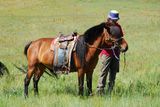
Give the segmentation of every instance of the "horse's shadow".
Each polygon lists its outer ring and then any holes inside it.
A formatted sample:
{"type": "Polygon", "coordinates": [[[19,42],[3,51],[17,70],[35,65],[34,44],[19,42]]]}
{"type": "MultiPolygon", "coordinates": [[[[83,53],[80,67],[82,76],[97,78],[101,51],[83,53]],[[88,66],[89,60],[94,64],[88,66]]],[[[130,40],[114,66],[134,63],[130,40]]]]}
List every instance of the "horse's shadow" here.
{"type": "MultiPolygon", "coordinates": [[[[66,95],[70,95],[75,97],[79,96],[78,92],[77,87],[77,85],[75,84],[71,84],[75,86],[71,86],[69,85],[63,86],[63,89],[58,89],[58,88],[53,90],[50,94],[63,95],[61,94],[66,95]]],[[[84,94],[82,95],[80,95],[82,98],[82,96],[85,97],[92,96],[88,94],[90,93],[87,92],[87,87],[84,87],[84,94]]]]}
{"type": "Polygon", "coordinates": [[[77,88],[69,87],[70,86],[65,86],[63,92],[62,93],[71,95],[76,96],[77,96],[77,88]]]}
{"type": "MultiPolygon", "coordinates": [[[[77,88],[78,87],[74,86],[76,87],[64,86],[63,90],[61,89],[56,89],[51,92],[51,93],[62,94],[70,94],[74,96],[77,96],[77,90],[76,92],[77,88]]],[[[42,77],[47,78],[49,77],[47,76],[52,77],[56,80],[55,81],[58,79],[60,79],[60,75],[58,73],[57,76],[53,75],[51,75],[53,74],[48,71],[46,69],[44,72],[47,74],[42,76],[42,77]]],[[[20,71],[25,74],[27,73],[27,70],[28,66],[26,65],[20,65],[20,67],[15,64],[13,64],[14,66],[15,67],[20,71]]],[[[62,73],[61,75],[63,75],[62,73]]]]}

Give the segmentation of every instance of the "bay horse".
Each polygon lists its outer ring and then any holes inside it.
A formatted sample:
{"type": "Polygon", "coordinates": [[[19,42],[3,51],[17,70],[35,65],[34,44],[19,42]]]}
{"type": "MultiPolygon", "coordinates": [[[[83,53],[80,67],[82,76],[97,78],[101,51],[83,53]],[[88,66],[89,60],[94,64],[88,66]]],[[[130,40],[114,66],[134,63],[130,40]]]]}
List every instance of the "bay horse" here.
{"type": "MultiPolygon", "coordinates": [[[[86,74],[86,78],[88,91],[88,94],[92,94],[92,75],[98,61],[98,57],[101,50],[107,47],[112,45],[117,44],[121,49],[126,50],[127,44],[126,40],[123,38],[117,38],[114,36],[110,34],[110,27],[105,24],[106,23],[101,23],[101,24],[94,26],[90,28],[82,35],[78,36],[77,41],[76,50],[72,52],[72,57],[74,65],[75,70],[78,72],[78,79],[79,95],[83,95],[83,91],[84,79],[85,74],[86,74]]],[[[26,76],[24,80],[24,94],[26,98],[28,95],[28,87],[32,76],[35,76],[33,77],[34,91],[35,95],[39,94],[38,93],[38,82],[43,73],[45,69],[49,69],[52,73],[53,69],[54,55],[54,52],[50,50],[50,48],[52,41],[56,39],[54,38],[40,38],[40,39],[33,41],[32,41],[26,45],[24,49],[24,53],[27,57],[28,63],[28,70],[26,76]]]]}

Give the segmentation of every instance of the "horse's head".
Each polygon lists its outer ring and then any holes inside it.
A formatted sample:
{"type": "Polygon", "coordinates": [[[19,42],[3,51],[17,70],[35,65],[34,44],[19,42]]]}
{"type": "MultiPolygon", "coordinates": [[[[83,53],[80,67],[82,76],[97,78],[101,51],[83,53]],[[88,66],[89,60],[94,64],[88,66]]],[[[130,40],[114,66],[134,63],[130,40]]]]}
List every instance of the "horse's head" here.
{"type": "Polygon", "coordinates": [[[119,48],[121,52],[126,52],[128,49],[128,44],[124,38],[123,39],[123,35],[119,27],[117,26],[105,26],[104,35],[104,40],[106,45],[112,47],[118,47],[119,48]]]}

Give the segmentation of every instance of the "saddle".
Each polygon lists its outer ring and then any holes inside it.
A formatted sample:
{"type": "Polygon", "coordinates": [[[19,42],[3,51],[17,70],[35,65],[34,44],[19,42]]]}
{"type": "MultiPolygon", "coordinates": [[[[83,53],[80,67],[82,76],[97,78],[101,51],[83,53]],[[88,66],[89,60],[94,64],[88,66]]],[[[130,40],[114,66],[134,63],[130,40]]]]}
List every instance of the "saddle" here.
{"type": "Polygon", "coordinates": [[[61,33],[58,38],[58,42],[60,43],[60,48],[62,49],[66,49],[68,45],[68,43],[69,43],[75,39],[73,38],[77,36],[77,32],[73,32],[73,33],[69,35],[65,35],[61,33]]]}
{"type": "Polygon", "coordinates": [[[75,51],[75,47],[77,39],[77,32],[73,32],[73,33],[69,35],[59,34],[58,36],[53,42],[51,46],[51,50],[55,51],[54,52],[53,70],[57,73],[60,73],[59,71],[61,71],[61,73],[64,73],[68,74],[70,72],[71,62],[71,56],[73,51],[75,51]]]}

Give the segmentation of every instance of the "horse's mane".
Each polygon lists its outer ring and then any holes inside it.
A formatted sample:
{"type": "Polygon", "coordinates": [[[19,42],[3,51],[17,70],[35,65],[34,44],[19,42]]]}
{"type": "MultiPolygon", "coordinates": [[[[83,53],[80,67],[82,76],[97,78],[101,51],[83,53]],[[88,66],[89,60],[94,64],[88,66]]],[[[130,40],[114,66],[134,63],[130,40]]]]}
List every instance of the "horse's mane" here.
{"type": "Polygon", "coordinates": [[[97,37],[103,32],[103,28],[105,27],[105,23],[101,23],[101,24],[94,26],[85,31],[84,35],[83,33],[85,41],[86,42],[88,42],[93,40],[97,37]]]}
{"type": "Polygon", "coordinates": [[[79,58],[82,66],[86,65],[85,64],[85,56],[87,49],[85,44],[96,39],[103,31],[105,26],[105,23],[101,23],[101,24],[94,26],[85,31],[85,33],[78,38],[78,41],[76,47],[76,51],[77,55],[79,58]]]}

